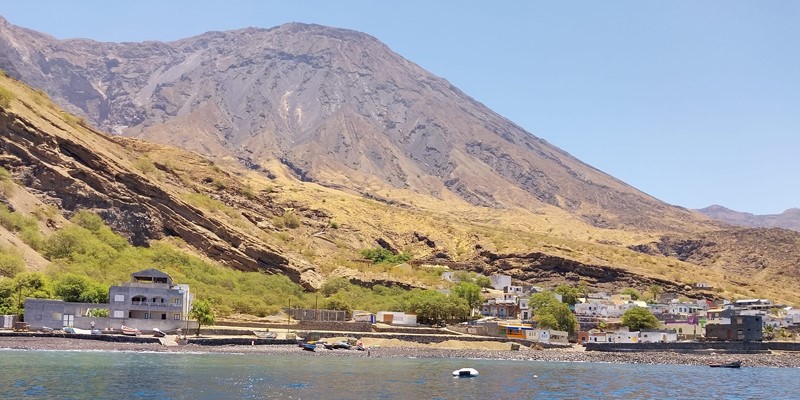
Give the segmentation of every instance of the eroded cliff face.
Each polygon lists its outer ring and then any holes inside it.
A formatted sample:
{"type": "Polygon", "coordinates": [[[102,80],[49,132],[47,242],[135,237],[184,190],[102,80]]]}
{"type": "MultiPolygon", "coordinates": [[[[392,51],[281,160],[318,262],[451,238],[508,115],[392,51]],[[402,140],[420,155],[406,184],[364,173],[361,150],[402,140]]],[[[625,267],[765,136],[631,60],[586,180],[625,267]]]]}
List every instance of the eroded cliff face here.
{"type": "MultiPolygon", "coordinates": [[[[312,266],[304,261],[286,256],[245,232],[182,200],[179,193],[167,185],[160,185],[132,168],[131,157],[137,156],[126,144],[133,144],[133,140],[108,136],[83,127],[72,127],[54,113],[38,112],[25,117],[0,108],[0,166],[10,171],[18,182],[45,203],[54,205],[67,215],[80,209],[95,210],[115,231],[127,236],[134,245],[146,245],[150,240],[159,239],[166,235],[179,237],[202,253],[225,265],[242,270],[284,274],[309,289],[317,288],[323,282],[312,266]]],[[[250,201],[249,211],[254,214],[269,215],[270,206],[256,201],[250,201]]],[[[260,199],[265,204],[269,199],[260,199]]]]}
{"type": "Polygon", "coordinates": [[[564,284],[575,286],[582,282],[586,283],[589,287],[614,292],[629,287],[645,290],[652,285],[657,285],[663,288],[666,292],[689,296],[715,296],[710,293],[693,293],[693,289],[685,285],[668,280],[644,276],[629,271],[623,268],[586,264],[578,261],[537,252],[522,254],[498,254],[484,250],[481,254],[485,263],[484,274],[504,274],[523,282],[545,287],[553,287],[564,284]]]}

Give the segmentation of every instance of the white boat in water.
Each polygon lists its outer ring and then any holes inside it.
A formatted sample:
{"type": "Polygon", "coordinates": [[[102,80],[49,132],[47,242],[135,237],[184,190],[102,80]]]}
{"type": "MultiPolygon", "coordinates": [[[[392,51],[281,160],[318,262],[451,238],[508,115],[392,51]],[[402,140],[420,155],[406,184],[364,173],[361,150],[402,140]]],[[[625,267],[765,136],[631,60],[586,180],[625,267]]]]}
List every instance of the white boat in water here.
{"type": "Polygon", "coordinates": [[[479,375],[478,371],[476,369],[470,368],[461,368],[461,369],[453,371],[453,373],[452,373],[454,377],[474,377],[479,375]]]}

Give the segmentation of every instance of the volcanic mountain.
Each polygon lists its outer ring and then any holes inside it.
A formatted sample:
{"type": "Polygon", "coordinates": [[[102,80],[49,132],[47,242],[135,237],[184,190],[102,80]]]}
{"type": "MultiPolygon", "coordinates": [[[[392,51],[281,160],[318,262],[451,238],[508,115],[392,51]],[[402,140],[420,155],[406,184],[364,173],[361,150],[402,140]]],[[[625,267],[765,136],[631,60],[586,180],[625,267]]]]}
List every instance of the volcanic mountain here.
{"type": "Polygon", "coordinates": [[[259,169],[277,159],[300,179],[368,194],[378,188],[397,189],[494,208],[522,207],[531,210],[554,206],[599,227],[645,230],[684,230],[684,222],[699,223],[699,219],[689,211],[665,204],[584,163],[513,124],[448,83],[398,55],[371,36],[348,30],[294,23],[274,28],[213,32],[173,42],[103,43],[82,39],[60,40],[0,21],[0,67],[10,75],[48,93],[57,103],[84,117],[94,125],[110,132],[191,149],[218,160],[235,159],[252,168],[259,169]]]}
{"type": "MultiPolygon", "coordinates": [[[[112,228],[138,247],[175,237],[205,257],[236,269],[284,274],[308,288],[317,288],[332,275],[364,285],[437,286],[441,280],[424,271],[365,266],[358,253],[377,244],[390,251],[413,253],[415,267],[446,266],[489,274],[502,271],[520,282],[550,285],[582,282],[610,291],[626,285],[644,289],[653,284],[683,295],[716,296],[712,293],[692,293],[692,282],[712,282],[722,295],[800,300],[794,289],[800,281],[800,233],[777,229],[738,229],[715,223],[696,212],[663,203],[590,166],[523,130],[449,84],[389,50],[375,38],[361,33],[315,25],[289,24],[273,28],[215,32],[173,42],[103,43],[83,39],[61,40],[0,21],[0,70],[35,88],[35,92],[5,77],[0,77],[8,105],[0,91],[0,195],[0,202],[16,212],[35,214],[54,206],[66,218],[83,209],[95,212],[112,228]],[[53,102],[84,119],[63,113],[53,102]],[[169,144],[206,155],[179,150],[169,144]]],[[[29,265],[48,264],[17,233],[0,228],[0,238],[23,250],[29,265]]],[[[56,229],[64,218],[42,221],[43,229],[56,229]]]]}

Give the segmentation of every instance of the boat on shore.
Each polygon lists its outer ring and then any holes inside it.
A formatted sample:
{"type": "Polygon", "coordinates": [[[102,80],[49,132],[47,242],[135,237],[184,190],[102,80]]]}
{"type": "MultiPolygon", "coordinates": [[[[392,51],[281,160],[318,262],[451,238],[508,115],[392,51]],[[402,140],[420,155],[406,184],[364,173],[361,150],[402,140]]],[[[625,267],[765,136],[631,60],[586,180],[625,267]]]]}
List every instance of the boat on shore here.
{"type": "Polygon", "coordinates": [[[141,330],[123,325],[122,324],[121,329],[123,335],[134,336],[138,336],[141,334],[141,330]]]}
{"type": "Polygon", "coordinates": [[[256,337],[264,339],[274,339],[278,336],[275,332],[263,331],[255,331],[254,329],[253,333],[256,337]]]}
{"type": "Polygon", "coordinates": [[[315,352],[314,351],[316,350],[316,344],[314,343],[301,343],[300,346],[302,349],[302,350],[315,352]]]}
{"type": "Polygon", "coordinates": [[[716,368],[740,368],[742,363],[741,361],[736,361],[734,362],[727,363],[721,364],[709,364],[709,367],[716,368]]]}

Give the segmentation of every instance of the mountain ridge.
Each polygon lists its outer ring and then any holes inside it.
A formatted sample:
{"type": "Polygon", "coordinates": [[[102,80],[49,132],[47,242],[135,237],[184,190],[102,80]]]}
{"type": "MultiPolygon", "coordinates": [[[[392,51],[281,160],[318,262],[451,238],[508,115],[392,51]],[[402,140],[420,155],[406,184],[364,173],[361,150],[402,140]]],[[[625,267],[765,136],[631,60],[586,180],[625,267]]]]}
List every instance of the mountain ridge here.
{"type": "Polygon", "coordinates": [[[8,53],[0,58],[0,67],[8,70],[11,75],[45,91],[56,100],[103,129],[129,136],[183,147],[219,159],[232,159],[255,167],[278,159],[300,178],[324,184],[347,186],[366,195],[375,185],[410,190],[442,198],[448,192],[470,204],[489,207],[562,208],[599,227],[684,231],[704,222],[689,211],[666,204],[586,164],[505,119],[450,84],[391,51],[372,36],[353,31],[308,24],[292,23],[268,29],[253,28],[204,34],[171,42],[115,43],[90,42],[85,39],[61,41],[42,35],[37,47],[18,49],[7,38],[29,33],[7,24],[0,33],[8,53]]]}
{"type": "Polygon", "coordinates": [[[695,210],[713,219],[730,225],[757,228],[781,228],[788,229],[800,232],[800,208],[790,208],[779,214],[772,214],[760,215],[751,213],[732,210],[720,205],[713,205],[697,210],[695,210]]]}

